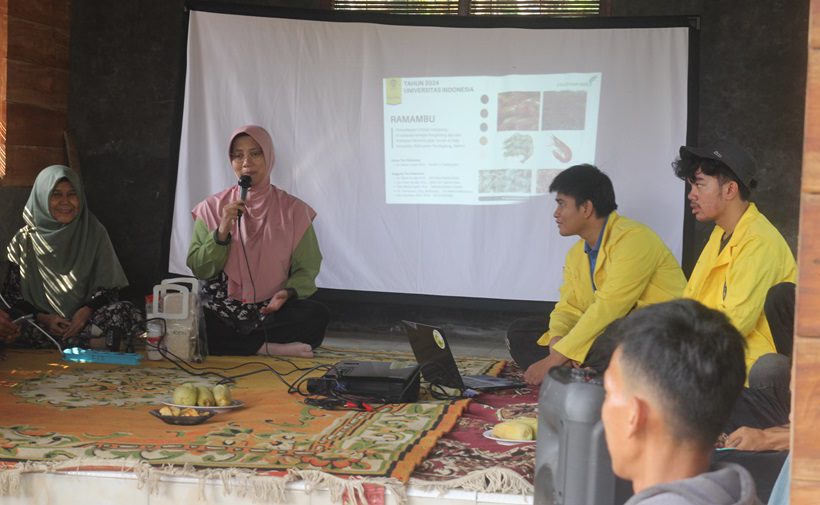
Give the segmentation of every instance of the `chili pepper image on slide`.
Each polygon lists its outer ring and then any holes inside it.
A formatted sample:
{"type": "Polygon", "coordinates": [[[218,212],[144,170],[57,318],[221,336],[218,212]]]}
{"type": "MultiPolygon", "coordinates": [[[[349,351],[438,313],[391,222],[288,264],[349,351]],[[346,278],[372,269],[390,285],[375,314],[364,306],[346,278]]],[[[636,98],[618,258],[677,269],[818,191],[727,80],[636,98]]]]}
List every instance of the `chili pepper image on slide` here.
{"type": "Polygon", "coordinates": [[[571,148],[557,137],[555,135],[551,135],[552,137],[552,142],[551,146],[555,148],[552,151],[553,156],[559,161],[565,163],[569,162],[572,158],[572,152],[571,148]]]}

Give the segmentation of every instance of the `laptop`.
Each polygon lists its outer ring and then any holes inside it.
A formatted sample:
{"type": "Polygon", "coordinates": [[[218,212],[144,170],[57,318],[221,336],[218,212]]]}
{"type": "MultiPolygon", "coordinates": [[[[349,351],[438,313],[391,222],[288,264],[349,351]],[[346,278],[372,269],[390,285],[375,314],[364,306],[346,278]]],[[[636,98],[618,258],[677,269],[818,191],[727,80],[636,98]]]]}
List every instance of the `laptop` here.
{"type": "Polygon", "coordinates": [[[415,357],[420,366],[422,377],[430,383],[460,389],[472,389],[478,391],[489,391],[525,387],[525,383],[511,379],[496,377],[488,375],[470,375],[462,376],[458,369],[452,352],[441,329],[436,327],[409,321],[402,321],[402,325],[406,332],[415,357]]]}

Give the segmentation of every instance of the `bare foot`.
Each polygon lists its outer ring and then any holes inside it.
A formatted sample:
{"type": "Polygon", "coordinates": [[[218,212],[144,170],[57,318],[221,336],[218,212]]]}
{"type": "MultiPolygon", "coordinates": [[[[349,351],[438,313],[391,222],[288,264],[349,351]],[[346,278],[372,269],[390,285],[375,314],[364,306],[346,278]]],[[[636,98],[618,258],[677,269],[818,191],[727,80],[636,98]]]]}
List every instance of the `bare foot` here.
{"type": "Polygon", "coordinates": [[[287,356],[307,358],[312,358],[314,354],[310,345],[299,342],[293,342],[289,343],[264,343],[257,352],[258,355],[272,355],[287,356]]]}

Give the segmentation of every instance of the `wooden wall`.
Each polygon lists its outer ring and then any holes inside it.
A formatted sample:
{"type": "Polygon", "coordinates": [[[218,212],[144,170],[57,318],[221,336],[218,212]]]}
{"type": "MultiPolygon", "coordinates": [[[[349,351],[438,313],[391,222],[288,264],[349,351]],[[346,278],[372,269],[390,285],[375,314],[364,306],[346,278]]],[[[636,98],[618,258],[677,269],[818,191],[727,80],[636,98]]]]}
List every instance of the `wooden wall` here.
{"type": "Polygon", "coordinates": [[[8,36],[4,34],[8,34],[8,0],[0,0],[0,183],[6,174],[6,160],[7,104],[6,95],[7,97],[8,36]]]}
{"type": "Polygon", "coordinates": [[[0,98],[0,186],[30,186],[36,175],[45,165],[67,162],[63,140],[67,122],[69,77],[70,0],[0,0],[0,98]]]}
{"type": "Polygon", "coordinates": [[[795,358],[793,384],[792,479],[791,491],[793,504],[814,505],[820,503],[820,437],[817,432],[820,422],[820,0],[812,0],[810,11],[809,44],[802,186],[798,254],[799,271],[797,296],[795,358]]]}

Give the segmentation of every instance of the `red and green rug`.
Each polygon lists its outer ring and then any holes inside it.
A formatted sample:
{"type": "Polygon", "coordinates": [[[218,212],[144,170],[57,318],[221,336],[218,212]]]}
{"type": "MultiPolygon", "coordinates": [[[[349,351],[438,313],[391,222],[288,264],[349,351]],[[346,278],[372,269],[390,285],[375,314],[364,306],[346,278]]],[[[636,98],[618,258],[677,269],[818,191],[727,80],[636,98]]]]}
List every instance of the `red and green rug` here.
{"type": "MultiPolygon", "coordinates": [[[[31,461],[104,460],[113,462],[136,459],[155,465],[192,465],[197,467],[254,469],[260,471],[317,470],[340,476],[387,477],[405,482],[433,448],[438,440],[456,424],[468,401],[427,401],[419,403],[383,406],[374,412],[332,411],[305,405],[301,396],[287,393],[287,387],[272,373],[266,372],[238,379],[232,395],[243,402],[245,407],[218,414],[199,426],[171,426],[163,423],[148,413],[170,399],[175,386],[185,381],[213,385],[217,379],[193,377],[165,362],[146,362],[137,367],[109,365],[65,363],[52,351],[8,351],[0,364],[0,459],[7,461],[31,461]]],[[[322,350],[312,360],[293,360],[300,368],[348,359],[413,362],[411,356],[389,353],[322,350]]],[[[464,373],[497,373],[504,362],[479,358],[458,360],[464,373]]],[[[290,383],[300,376],[290,364],[269,358],[253,358],[285,375],[290,383]]],[[[199,367],[224,369],[248,362],[250,358],[212,357],[199,367]]],[[[240,374],[262,366],[252,365],[233,371],[240,374]]]]}

